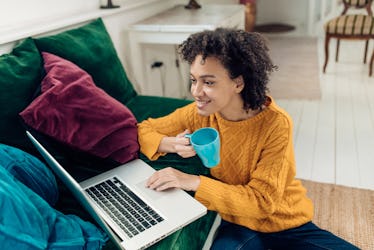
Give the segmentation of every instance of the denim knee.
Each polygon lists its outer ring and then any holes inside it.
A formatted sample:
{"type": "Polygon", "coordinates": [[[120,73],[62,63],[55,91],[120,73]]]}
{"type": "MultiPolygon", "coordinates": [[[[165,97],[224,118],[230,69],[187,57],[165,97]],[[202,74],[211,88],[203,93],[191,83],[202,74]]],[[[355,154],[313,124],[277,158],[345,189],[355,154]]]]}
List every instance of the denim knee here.
{"type": "Polygon", "coordinates": [[[264,249],[265,247],[263,243],[259,233],[242,226],[238,225],[222,220],[221,224],[218,229],[212,245],[211,250],[236,250],[257,249],[264,249]]]}

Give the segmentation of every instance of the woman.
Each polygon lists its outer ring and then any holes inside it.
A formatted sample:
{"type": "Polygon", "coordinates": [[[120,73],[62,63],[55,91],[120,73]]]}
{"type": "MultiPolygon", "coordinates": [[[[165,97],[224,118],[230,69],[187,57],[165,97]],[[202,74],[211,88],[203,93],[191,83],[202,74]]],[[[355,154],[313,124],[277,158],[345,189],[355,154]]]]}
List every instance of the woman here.
{"type": "Polygon", "coordinates": [[[166,168],[157,172],[148,179],[147,186],[152,189],[162,191],[171,188],[179,188],[189,191],[195,191],[195,198],[211,210],[216,211],[220,214],[222,221],[212,245],[212,249],[355,249],[356,247],[330,233],[320,229],[312,223],[313,205],[300,181],[295,179],[295,164],[292,137],[292,122],[287,113],[276,105],[273,99],[266,94],[270,74],[275,68],[269,56],[265,41],[261,35],[240,30],[224,29],[220,28],[214,31],[206,31],[194,34],[180,45],[180,54],[190,65],[191,93],[195,102],[179,109],[168,115],[157,119],[149,119],[139,124],[139,140],[142,152],[151,160],[156,160],[159,156],[169,153],[176,153],[185,158],[195,156],[195,152],[189,141],[184,135],[203,127],[214,127],[219,131],[221,142],[221,163],[210,170],[212,178],[187,174],[172,168],[166,168]]]}

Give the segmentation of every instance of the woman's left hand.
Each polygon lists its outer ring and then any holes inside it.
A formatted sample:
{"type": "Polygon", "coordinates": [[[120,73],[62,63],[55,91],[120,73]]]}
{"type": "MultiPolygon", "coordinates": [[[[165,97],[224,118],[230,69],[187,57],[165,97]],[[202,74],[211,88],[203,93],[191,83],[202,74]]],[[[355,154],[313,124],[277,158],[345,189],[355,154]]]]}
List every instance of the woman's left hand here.
{"type": "Polygon", "coordinates": [[[179,188],[188,191],[196,191],[200,183],[200,178],[199,176],[187,174],[173,168],[169,167],[158,171],[153,174],[148,180],[146,184],[147,187],[157,191],[163,191],[172,188],[179,188]]]}

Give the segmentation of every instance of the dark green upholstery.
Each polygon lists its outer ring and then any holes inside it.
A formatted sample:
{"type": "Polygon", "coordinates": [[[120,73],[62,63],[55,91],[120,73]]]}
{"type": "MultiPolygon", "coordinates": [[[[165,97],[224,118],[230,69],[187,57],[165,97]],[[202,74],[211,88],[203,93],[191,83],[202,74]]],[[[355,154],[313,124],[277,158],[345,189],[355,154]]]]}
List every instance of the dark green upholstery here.
{"type": "Polygon", "coordinates": [[[0,143],[6,144],[23,149],[32,148],[31,144],[24,133],[24,130],[19,121],[18,114],[21,111],[31,102],[34,92],[40,83],[43,69],[41,56],[32,39],[26,39],[13,49],[11,53],[0,56],[0,139],[0,143]]]}
{"type": "MultiPolygon", "coordinates": [[[[89,73],[93,78],[95,83],[109,94],[127,106],[133,113],[139,122],[149,117],[157,117],[165,115],[180,107],[190,103],[190,101],[172,98],[137,95],[120,62],[110,38],[101,19],[98,19],[81,27],[50,36],[34,39],[28,38],[9,54],[0,57],[0,120],[0,142],[6,144],[18,147],[27,151],[41,158],[26,137],[23,129],[18,118],[18,113],[31,103],[32,99],[39,90],[41,80],[44,75],[43,64],[40,52],[46,51],[71,61],[89,73]]],[[[78,180],[82,180],[114,167],[116,163],[107,160],[99,159],[81,152],[75,151],[47,138],[44,138],[51,152],[64,167],[78,180]]],[[[150,247],[150,249],[165,250],[175,249],[184,250],[197,250],[202,248],[216,216],[215,212],[208,212],[208,214],[169,236],[163,240],[150,247]]],[[[158,169],[171,166],[188,173],[203,175],[209,175],[209,170],[202,166],[200,159],[196,157],[184,159],[174,154],[167,155],[156,161],[151,162],[141,153],[139,157],[149,163],[153,168],[158,169]]],[[[84,219],[92,221],[92,219],[78,203],[64,185],[58,181],[59,185],[60,198],[57,204],[56,208],[64,213],[75,214],[84,219]]],[[[103,249],[114,249],[113,245],[109,242],[103,249]]]]}

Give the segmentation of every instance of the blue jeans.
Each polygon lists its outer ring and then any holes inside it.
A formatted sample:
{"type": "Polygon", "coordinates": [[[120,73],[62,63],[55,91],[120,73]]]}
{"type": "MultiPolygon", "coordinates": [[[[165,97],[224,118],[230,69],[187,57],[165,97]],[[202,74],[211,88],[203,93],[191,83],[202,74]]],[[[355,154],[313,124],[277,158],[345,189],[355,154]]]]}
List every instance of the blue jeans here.
{"type": "Polygon", "coordinates": [[[212,245],[211,250],[278,250],[314,250],[318,249],[333,250],[338,250],[359,249],[350,243],[342,239],[327,231],[321,229],[311,222],[305,224],[299,227],[279,232],[271,233],[263,233],[251,230],[251,229],[222,220],[221,224],[218,229],[212,245]]]}

